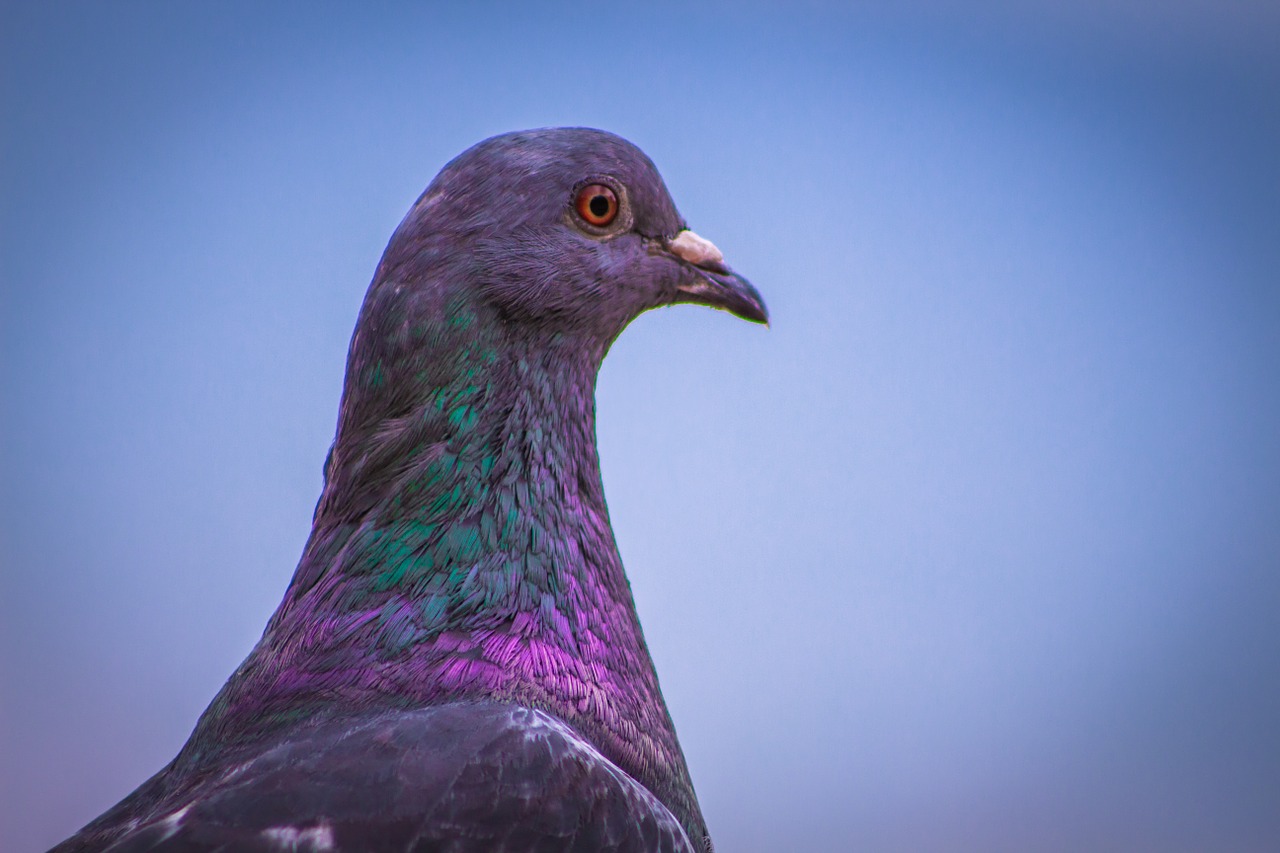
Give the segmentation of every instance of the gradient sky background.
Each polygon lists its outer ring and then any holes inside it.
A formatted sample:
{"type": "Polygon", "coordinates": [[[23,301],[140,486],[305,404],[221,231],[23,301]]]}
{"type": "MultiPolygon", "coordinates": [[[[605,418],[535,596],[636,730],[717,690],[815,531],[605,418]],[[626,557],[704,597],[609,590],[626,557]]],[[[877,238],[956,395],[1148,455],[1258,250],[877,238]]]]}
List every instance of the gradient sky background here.
{"type": "Polygon", "coordinates": [[[256,640],[290,577],[310,525],[356,312],[383,245],[409,205],[447,159],[494,132],[580,123],[624,134],[656,160],[686,218],[766,294],[775,324],[768,330],[688,306],[643,317],[616,344],[599,381],[599,435],[607,494],[643,622],[719,850],[1276,850],[1280,823],[1280,6],[1259,2],[894,3],[852,11],[827,3],[548,7],[296,4],[7,4],[3,13],[2,365],[0,850],[41,851],[111,805],[174,756],[205,704],[256,640]]]}

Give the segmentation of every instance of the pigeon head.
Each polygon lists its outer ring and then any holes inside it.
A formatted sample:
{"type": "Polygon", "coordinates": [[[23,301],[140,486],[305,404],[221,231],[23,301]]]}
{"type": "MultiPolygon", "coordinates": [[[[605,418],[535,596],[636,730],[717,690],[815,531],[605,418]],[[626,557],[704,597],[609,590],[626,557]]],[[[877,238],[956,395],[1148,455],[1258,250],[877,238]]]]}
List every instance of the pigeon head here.
{"type": "Polygon", "coordinates": [[[594,465],[593,400],[596,373],[610,344],[630,321],[648,309],[685,301],[720,308],[752,321],[768,322],[763,300],[751,284],[728,268],[716,246],[687,229],[653,163],[636,147],[613,133],[570,127],[503,134],[480,143],[448,163],[417,200],[391,238],[369,288],[351,345],[339,424],[321,516],[350,521],[414,477],[425,447],[446,445],[483,457],[515,430],[526,427],[536,434],[576,435],[574,456],[594,465]],[[512,411],[542,420],[520,426],[508,417],[512,411]]]}
{"type": "MultiPolygon", "coordinates": [[[[634,145],[615,135],[594,129],[564,128],[510,133],[483,141],[449,162],[420,197],[393,236],[375,283],[432,290],[464,287],[506,321],[553,334],[572,334],[607,343],[642,311],[685,301],[722,308],[751,321],[768,322],[763,300],[751,284],[731,271],[714,245],[688,230],[653,163],[634,145]]],[[[434,303],[442,293],[420,295],[434,303]]]]}

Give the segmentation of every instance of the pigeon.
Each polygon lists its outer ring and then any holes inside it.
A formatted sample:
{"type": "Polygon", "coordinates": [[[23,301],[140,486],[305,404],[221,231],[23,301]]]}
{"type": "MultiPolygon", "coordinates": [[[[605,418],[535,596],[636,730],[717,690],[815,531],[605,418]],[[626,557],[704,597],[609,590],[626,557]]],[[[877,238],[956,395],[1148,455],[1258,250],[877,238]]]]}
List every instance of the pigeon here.
{"type": "Polygon", "coordinates": [[[506,851],[710,851],[711,842],[639,622],[607,512],[595,438],[595,382],[604,356],[626,325],[647,309],[684,302],[721,308],[749,321],[768,323],[758,290],[728,267],[716,246],[688,229],[653,163],[633,144],[609,132],[559,127],[497,135],[467,150],[443,167],[394,231],[369,286],[350,344],[339,416],[308,541],[287,590],[256,646],[217,694],[172,762],[55,851],[506,851]]]}

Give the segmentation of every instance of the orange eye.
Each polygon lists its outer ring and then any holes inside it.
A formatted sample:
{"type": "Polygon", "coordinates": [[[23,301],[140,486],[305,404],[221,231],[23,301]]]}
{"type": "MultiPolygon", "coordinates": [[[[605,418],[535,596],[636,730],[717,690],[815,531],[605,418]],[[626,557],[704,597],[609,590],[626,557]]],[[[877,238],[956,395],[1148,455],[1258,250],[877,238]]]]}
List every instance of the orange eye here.
{"type": "Polygon", "coordinates": [[[601,227],[608,226],[617,216],[619,208],[617,197],[613,190],[602,184],[591,184],[582,188],[577,195],[575,206],[578,214],[583,220],[594,226],[601,227]]]}

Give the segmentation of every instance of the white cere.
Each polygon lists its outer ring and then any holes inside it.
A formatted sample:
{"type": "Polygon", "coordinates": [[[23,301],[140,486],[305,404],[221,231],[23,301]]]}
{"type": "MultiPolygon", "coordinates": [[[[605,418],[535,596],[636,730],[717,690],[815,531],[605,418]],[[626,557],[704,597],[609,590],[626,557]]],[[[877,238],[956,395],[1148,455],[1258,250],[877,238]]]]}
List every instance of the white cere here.
{"type": "Polygon", "coordinates": [[[688,262],[696,265],[719,264],[723,262],[723,254],[712,242],[687,229],[680,232],[668,244],[669,250],[688,262]]]}

